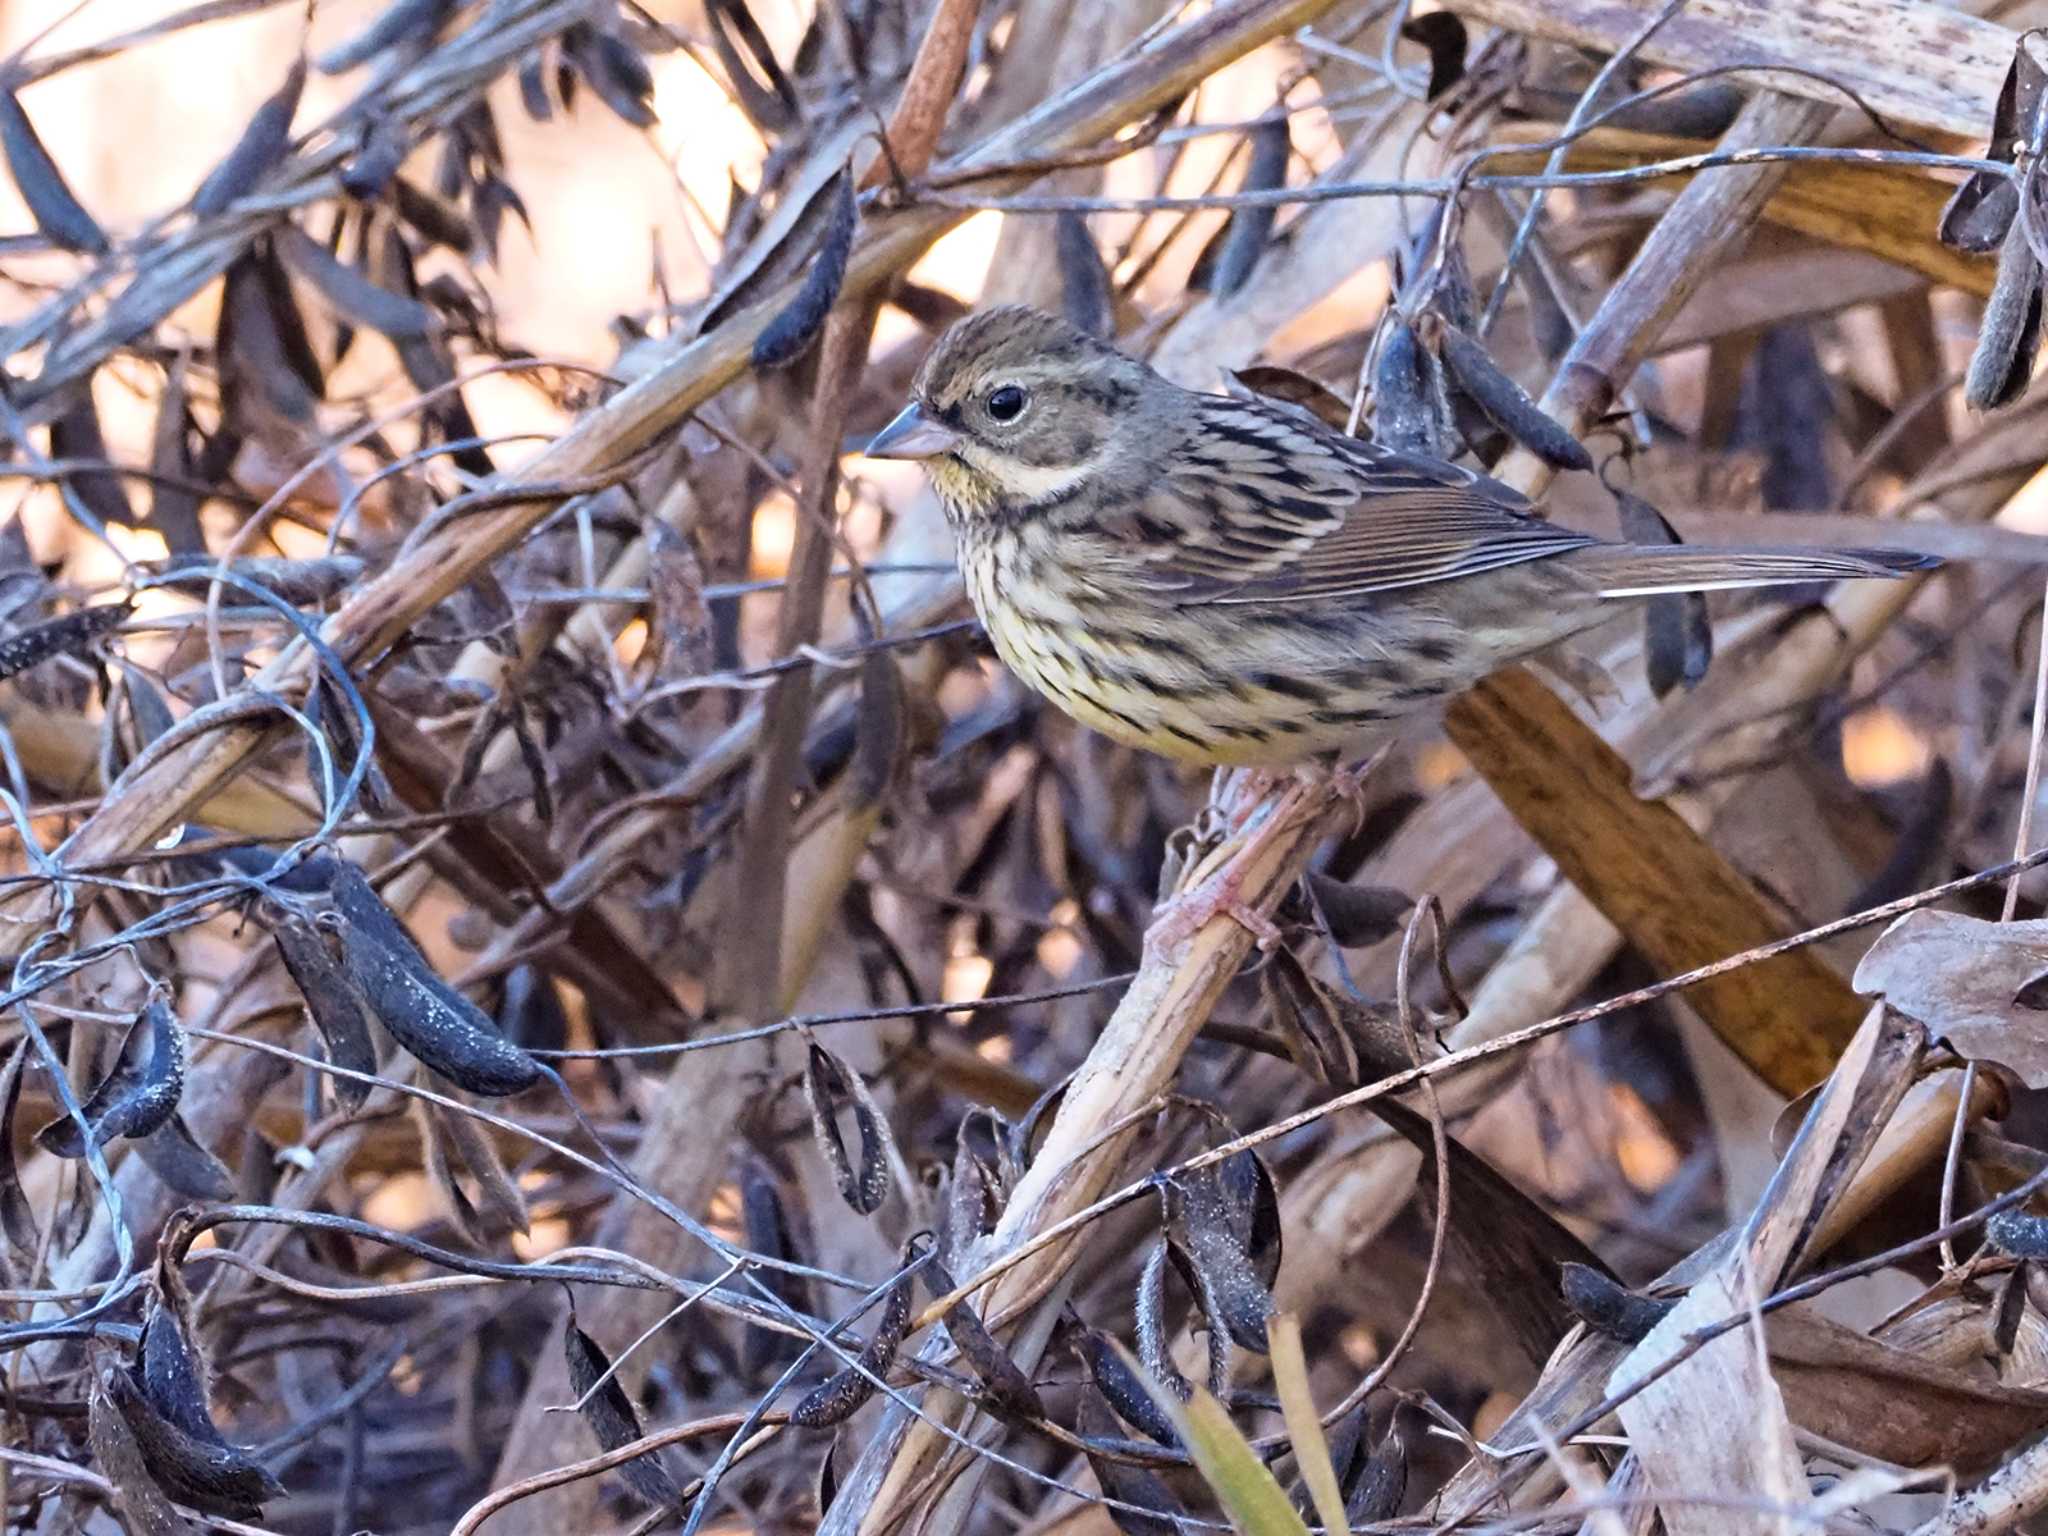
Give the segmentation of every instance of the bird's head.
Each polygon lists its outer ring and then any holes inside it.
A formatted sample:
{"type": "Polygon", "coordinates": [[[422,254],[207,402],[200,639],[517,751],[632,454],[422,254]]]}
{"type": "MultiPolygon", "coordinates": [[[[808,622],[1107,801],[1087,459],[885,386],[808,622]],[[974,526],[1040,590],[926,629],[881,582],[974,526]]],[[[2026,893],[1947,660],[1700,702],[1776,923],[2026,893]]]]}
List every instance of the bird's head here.
{"type": "Polygon", "coordinates": [[[1021,519],[1060,506],[1087,485],[1115,478],[1141,435],[1147,404],[1168,385],[1148,368],[1056,317],[1026,306],[1010,304],[976,314],[959,322],[942,337],[916,376],[910,403],[867,447],[869,457],[922,460],[955,521],[1021,519]]]}

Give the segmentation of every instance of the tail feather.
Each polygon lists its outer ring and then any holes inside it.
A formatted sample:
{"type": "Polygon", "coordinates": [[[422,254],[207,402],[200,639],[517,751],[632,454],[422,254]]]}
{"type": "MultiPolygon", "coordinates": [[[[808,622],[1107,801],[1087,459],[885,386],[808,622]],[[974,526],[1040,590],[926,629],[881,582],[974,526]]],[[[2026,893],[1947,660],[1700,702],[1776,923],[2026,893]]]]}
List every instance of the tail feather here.
{"type": "Polygon", "coordinates": [[[1776,586],[1841,579],[1894,578],[1940,566],[1939,557],[1907,552],[1875,549],[1727,548],[1668,546],[1611,545],[1586,548],[1570,557],[1593,582],[1601,598],[1643,597],[1664,593],[1776,586]]]}

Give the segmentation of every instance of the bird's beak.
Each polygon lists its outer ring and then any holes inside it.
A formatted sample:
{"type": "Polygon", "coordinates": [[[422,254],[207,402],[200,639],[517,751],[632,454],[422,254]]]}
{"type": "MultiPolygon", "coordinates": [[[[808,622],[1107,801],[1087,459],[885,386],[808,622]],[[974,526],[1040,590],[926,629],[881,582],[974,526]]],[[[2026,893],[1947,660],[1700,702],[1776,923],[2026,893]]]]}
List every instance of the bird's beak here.
{"type": "Polygon", "coordinates": [[[919,404],[913,403],[900,412],[866,447],[865,456],[872,458],[907,460],[921,460],[946,452],[959,441],[959,433],[925,414],[919,404]]]}

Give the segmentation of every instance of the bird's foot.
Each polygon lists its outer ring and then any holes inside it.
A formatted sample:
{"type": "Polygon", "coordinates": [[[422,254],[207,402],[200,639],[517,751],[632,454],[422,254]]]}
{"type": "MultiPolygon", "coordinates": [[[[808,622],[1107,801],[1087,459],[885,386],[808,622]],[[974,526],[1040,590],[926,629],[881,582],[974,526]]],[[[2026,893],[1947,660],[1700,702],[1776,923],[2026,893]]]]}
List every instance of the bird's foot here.
{"type": "Polygon", "coordinates": [[[1261,950],[1269,952],[1283,942],[1282,930],[1242,896],[1243,869],[1234,858],[1232,864],[1194,889],[1181,892],[1155,909],[1154,918],[1145,935],[1145,947],[1169,950],[1180,947],[1216,917],[1228,915],[1252,934],[1261,950]]]}

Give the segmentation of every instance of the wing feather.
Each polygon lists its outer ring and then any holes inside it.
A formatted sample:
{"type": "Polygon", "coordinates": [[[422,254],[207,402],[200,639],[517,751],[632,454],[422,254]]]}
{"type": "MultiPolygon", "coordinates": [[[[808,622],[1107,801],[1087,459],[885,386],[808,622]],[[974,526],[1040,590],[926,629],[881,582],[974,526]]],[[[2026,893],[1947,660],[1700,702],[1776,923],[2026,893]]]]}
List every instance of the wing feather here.
{"type": "Polygon", "coordinates": [[[1257,402],[1201,395],[1201,427],[1187,435],[1166,472],[1118,531],[1139,578],[1161,597],[1185,604],[1249,604],[1353,598],[1442,582],[1565,553],[1601,542],[1530,514],[1528,502],[1508,487],[1463,468],[1349,439],[1317,423],[1257,402]]]}

